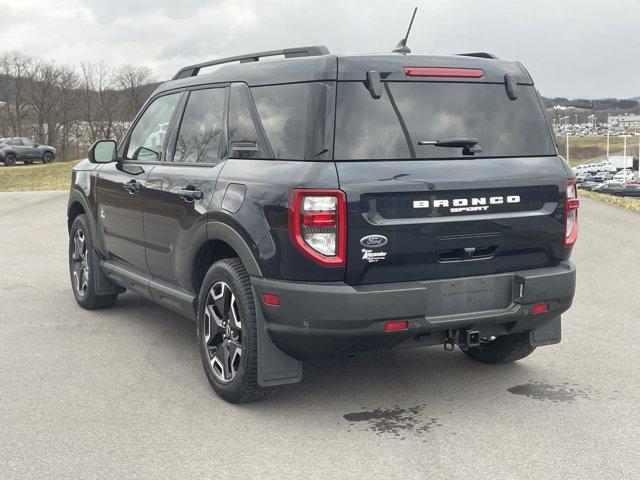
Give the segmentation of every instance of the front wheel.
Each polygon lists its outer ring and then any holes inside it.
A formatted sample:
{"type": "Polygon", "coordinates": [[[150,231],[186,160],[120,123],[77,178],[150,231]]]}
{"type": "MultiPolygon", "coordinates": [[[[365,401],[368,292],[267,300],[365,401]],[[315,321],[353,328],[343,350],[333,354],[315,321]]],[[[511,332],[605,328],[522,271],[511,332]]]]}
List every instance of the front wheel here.
{"type": "Polygon", "coordinates": [[[16,159],[15,155],[11,154],[7,154],[4,160],[4,162],[5,166],[9,167],[10,166],[14,166],[16,163],[16,159]]]}
{"type": "Polygon", "coordinates": [[[501,364],[510,363],[524,358],[531,354],[535,349],[530,343],[530,336],[528,332],[499,336],[492,341],[482,342],[479,346],[470,348],[463,351],[468,357],[480,362],[488,364],[501,364]]]}
{"type": "Polygon", "coordinates": [[[230,403],[241,403],[265,399],[275,393],[275,387],[266,388],[259,386],[257,371],[257,334],[255,306],[250,279],[240,259],[223,259],[213,264],[205,275],[199,297],[197,325],[197,336],[200,353],[205,372],[209,382],[218,395],[230,403]]]}
{"type": "Polygon", "coordinates": [[[50,152],[45,152],[43,155],[42,159],[43,163],[47,164],[52,162],[54,158],[53,154],[50,152]]]}
{"type": "Polygon", "coordinates": [[[95,309],[111,307],[117,302],[118,294],[100,295],[96,293],[93,274],[94,269],[99,268],[95,259],[92,234],[88,217],[83,214],[76,217],[71,227],[69,241],[69,267],[73,292],[78,304],[85,309],[95,309]]]}

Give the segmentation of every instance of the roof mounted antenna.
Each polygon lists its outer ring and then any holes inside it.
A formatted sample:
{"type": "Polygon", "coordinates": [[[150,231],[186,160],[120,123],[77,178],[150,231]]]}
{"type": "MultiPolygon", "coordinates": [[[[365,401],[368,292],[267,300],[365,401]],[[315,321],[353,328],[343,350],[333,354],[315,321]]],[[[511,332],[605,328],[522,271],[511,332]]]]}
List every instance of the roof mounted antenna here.
{"type": "Polygon", "coordinates": [[[415,7],[413,13],[410,23],[405,36],[397,45],[392,51],[392,53],[406,54],[411,53],[411,49],[407,45],[407,40],[412,27],[413,22],[417,11],[417,7],[415,7]]]}

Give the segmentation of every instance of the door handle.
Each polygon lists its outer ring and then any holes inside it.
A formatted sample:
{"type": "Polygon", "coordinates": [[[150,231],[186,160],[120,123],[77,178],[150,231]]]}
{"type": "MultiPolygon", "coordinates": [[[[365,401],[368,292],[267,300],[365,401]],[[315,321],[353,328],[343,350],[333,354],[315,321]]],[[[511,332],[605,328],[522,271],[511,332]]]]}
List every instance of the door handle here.
{"type": "Polygon", "coordinates": [[[123,188],[130,194],[134,194],[138,191],[139,191],[141,187],[141,183],[134,179],[131,180],[123,184],[123,188]]]}
{"type": "Polygon", "coordinates": [[[204,195],[202,190],[198,189],[191,185],[189,185],[183,189],[179,190],[179,196],[183,198],[186,201],[190,201],[202,199],[204,195]]]}

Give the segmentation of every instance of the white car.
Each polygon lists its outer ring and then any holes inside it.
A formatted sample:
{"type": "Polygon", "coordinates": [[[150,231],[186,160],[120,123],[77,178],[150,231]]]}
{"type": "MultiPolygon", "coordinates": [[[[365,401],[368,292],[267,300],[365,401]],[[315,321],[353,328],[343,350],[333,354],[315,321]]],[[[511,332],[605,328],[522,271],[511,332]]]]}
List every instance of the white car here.
{"type": "Polygon", "coordinates": [[[621,171],[615,174],[613,178],[614,181],[622,182],[623,183],[634,179],[634,174],[632,171],[628,170],[621,170],[621,171]]]}

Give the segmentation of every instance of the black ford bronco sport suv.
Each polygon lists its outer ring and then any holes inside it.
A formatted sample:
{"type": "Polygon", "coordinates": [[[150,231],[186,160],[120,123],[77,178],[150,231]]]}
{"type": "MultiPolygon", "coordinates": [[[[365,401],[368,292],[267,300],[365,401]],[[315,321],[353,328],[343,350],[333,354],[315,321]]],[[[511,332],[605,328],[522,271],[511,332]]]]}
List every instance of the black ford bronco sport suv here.
{"type": "Polygon", "coordinates": [[[569,260],[577,234],[578,200],[572,170],[558,154],[539,96],[527,71],[517,62],[503,61],[485,53],[445,56],[395,55],[331,55],[325,47],[309,47],[251,54],[185,67],[171,81],[159,86],[137,116],[121,144],[108,140],[96,142],[74,170],[68,208],[69,262],[74,296],[87,309],[110,307],[126,289],[142,295],[197,321],[197,343],[209,382],[221,397],[233,403],[267,398],[278,385],[301,381],[302,360],[367,350],[430,345],[459,346],[469,358],[486,363],[510,362],[528,356],[536,347],[560,342],[560,317],[571,305],[575,288],[575,265],[569,260]]]}

